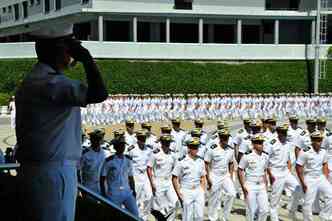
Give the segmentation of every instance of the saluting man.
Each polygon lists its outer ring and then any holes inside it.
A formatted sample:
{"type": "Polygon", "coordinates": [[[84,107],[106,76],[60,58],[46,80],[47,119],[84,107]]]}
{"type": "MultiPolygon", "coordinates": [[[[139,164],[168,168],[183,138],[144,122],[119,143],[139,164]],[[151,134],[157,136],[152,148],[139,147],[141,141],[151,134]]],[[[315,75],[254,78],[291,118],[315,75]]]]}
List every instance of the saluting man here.
{"type": "Polygon", "coordinates": [[[319,215],[322,220],[332,220],[332,185],[328,181],[329,171],[328,167],[327,154],[325,150],[321,149],[321,146],[323,137],[319,131],[316,131],[310,134],[311,140],[311,146],[308,147],[300,152],[297,161],[296,167],[296,171],[300,181],[304,194],[303,215],[304,221],[313,221],[312,209],[314,201],[318,194],[323,194],[325,201],[324,206],[321,210],[319,215]]]}
{"type": "Polygon", "coordinates": [[[200,141],[198,138],[194,138],[188,145],[189,153],[178,161],[172,173],[172,182],[177,195],[183,209],[182,218],[183,221],[202,221],[204,217],[204,205],[205,201],[204,192],[206,187],[206,183],[205,179],[206,173],[204,164],[204,160],[198,157],[197,154],[200,143],[200,141]]]}
{"type": "Polygon", "coordinates": [[[248,212],[247,216],[250,221],[255,221],[255,214],[259,215],[257,221],[265,221],[269,212],[269,206],[267,190],[267,178],[266,173],[268,165],[268,155],[264,153],[263,148],[264,138],[259,134],[252,137],[252,144],[253,146],[252,151],[246,153],[241,159],[239,164],[238,175],[241,186],[244,194],[248,212]]]}
{"type": "Polygon", "coordinates": [[[173,141],[171,135],[163,135],[159,138],[161,145],[161,147],[154,150],[150,160],[148,164],[148,170],[147,170],[153,194],[152,209],[152,213],[158,221],[164,220],[171,221],[175,220],[177,196],[173,187],[172,182],[172,172],[178,159],[175,153],[170,149],[170,145],[173,141]]]}
{"type": "Polygon", "coordinates": [[[211,146],[204,157],[207,175],[207,188],[210,192],[210,196],[208,206],[208,212],[209,220],[213,221],[217,221],[219,219],[218,214],[221,204],[221,200],[222,192],[225,192],[224,207],[223,220],[225,221],[229,220],[229,218],[233,203],[236,193],[235,187],[233,182],[234,162],[234,151],[232,147],[228,145],[228,142],[230,135],[228,130],[223,129],[218,131],[220,142],[211,146]]]}

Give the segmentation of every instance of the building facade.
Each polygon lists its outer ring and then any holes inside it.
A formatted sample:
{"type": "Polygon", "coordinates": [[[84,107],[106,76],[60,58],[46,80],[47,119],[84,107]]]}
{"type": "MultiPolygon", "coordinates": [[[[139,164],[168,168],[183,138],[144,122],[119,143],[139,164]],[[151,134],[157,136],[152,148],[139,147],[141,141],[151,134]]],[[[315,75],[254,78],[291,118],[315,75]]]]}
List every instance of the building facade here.
{"type": "MultiPolygon", "coordinates": [[[[66,22],[75,22],[75,34],[95,51],[98,57],[120,58],[165,59],[250,60],[254,59],[265,60],[292,60],[312,58],[313,54],[313,45],[315,41],[316,1],[312,0],[1,0],[0,5],[0,42],[28,42],[29,38],[22,34],[43,26],[66,22]]],[[[327,43],[332,42],[332,32],[327,32],[327,43]]],[[[325,54],[328,46],[322,48],[322,57],[325,54]]],[[[9,44],[2,46],[9,47],[13,45],[9,44]]],[[[25,47],[29,47],[29,43],[25,43],[25,47]]],[[[328,9],[332,3],[328,3],[328,9]]],[[[323,13],[329,14],[329,10],[323,13]]]]}

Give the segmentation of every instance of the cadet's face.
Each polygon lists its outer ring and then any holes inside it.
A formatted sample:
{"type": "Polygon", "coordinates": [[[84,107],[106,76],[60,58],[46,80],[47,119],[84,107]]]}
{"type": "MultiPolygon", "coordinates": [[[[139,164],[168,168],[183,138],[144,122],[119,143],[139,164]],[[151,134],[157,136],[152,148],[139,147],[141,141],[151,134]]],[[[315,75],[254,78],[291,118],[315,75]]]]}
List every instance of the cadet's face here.
{"type": "Polygon", "coordinates": [[[125,150],[125,144],[118,144],[118,145],[114,147],[117,153],[119,154],[123,154],[125,150]]]}
{"type": "Polygon", "coordinates": [[[321,146],[322,142],[322,139],[317,138],[313,138],[312,140],[311,138],[313,148],[316,150],[319,150],[321,146]]]}
{"type": "Polygon", "coordinates": [[[190,155],[193,156],[197,156],[198,150],[198,148],[192,148],[188,147],[189,149],[188,150],[190,155]]]}
{"type": "Polygon", "coordinates": [[[298,121],[290,121],[290,124],[293,129],[296,129],[298,124],[298,121]]]}
{"type": "Polygon", "coordinates": [[[130,134],[134,132],[134,125],[127,125],[126,128],[128,133],[130,133],[130,134]]]}
{"type": "Polygon", "coordinates": [[[220,137],[220,142],[223,144],[228,144],[229,138],[229,136],[223,135],[218,136],[220,137]]]}
{"type": "Polygon", "coordinates": [[[180,128],[180,124],[178,123],[174,123],[172,124],[174,129],[179,129],[180,128]]]}
{"type": "Polygon", "coordinates": [[[260,152],[264,151],[263,150],[263,142],[257,141],[252,143],[254,144],[253,145],[254,149],[260,152]]]}
{"type": "Polygon", "coordinates": [[[308,123],[307,128],[309,131],[314,131],[316,129],[316,125],[314,124],[309,124],[308,123]]]}
{"type": "Polygon", "coordinates": [[[318,129],[320,130],[324,130],[326,128],[326,124],[324,123],[321,123],[317,124],[318,129]]]}
{"type": "Polygon", "coordinates": [[[162,144],[162,148],[165,149],[169,149],[170,146],[170,142],[168,141],[162,141],[161,144],[162,144]]]}

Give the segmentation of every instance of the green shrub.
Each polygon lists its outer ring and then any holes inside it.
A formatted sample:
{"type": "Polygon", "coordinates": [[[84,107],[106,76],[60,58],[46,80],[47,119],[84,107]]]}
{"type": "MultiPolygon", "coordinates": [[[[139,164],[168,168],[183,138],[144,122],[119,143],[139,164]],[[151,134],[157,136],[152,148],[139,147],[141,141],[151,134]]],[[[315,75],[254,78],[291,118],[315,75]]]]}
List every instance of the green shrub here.
{"type": "MultiPolygon", "coordinates": [[[[252,63],[233,64],[215,63],[171,62],[124,61],[125,60],[97,60],[98,64],[104,77],[106,83],[110,94],[127,93],[137,93],[141,94],[148,93],[264,93],[293,92],[306,92],[312,83],[310,79],[312,75],[307,73],[307,63],[303,61],[252,63]]],[[[0,60],[0,93],[13,94],[25,74],[29,72],[35,60],[31,59],[19,59],[15,60],[0,60]]],[[[331,76],[332,60],[328,65],[327,79],[320,81],[320,92],[326,92],[331,91],[332,87],[332,74],[331,76]]],[[[65,72],[72,78],[84,80],[85,76],[82,65],[78,65],[72,70],[65,72]]]]}
{"type": "Polygon", "coordinates": [[[9,102],[10,96],[9,94],[4,93],[0,93],[0,106],[7,106],[9,102]]]}

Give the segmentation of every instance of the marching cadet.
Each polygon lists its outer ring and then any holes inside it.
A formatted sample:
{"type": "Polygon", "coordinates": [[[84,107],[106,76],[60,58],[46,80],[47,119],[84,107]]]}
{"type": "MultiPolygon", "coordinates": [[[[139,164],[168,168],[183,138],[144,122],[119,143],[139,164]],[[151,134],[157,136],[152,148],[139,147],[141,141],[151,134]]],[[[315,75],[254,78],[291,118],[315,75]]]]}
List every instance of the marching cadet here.
{"type": "Polygon", "coordinates": [[[326,126],[327,122],[325,118],[321,117],[322,118],[318,118],[316,122],[317,126],[317,128],[321,133],[323,137],[324,139],[328,133],[330,133],[329,129],[326,128],[326,126]]]}
{"type": "Polygon", "coordinates": [[[150,215],[152,192],[147,173],[147,164],[150,159],[152,152],[153,147],[145,144],[146,138],[146,132],[142,130],[136,132],[137,144],[128,147],[128,155],[132,158],[133,164],[133,171],[135,182],[136,197],[139,210],[140,217],[144,220],[148,220],[148,216],[150,215]]]}
{"type": "Polygon", "coordinates": [[[332,133],[327,133],[326,138],[323,140],[322,147],[323,148],[325,149],[327,153],[327,157],[329,172],[329,181],[332,185],[332,133]]]}
{"type": "Polygon", "coordinates": [[[152,126],[150,123],[142,123],[141,125],[142,129],[147,131],[146,134],[146,144],[152,146],[152,147],[155,146],[155,145],[157,141],[157,137],[153,134],[151,130],[152,126]]]}
{"type": "Polygon", "coordinates": [[[204,158],[205,162],[206,170],[207,188],[210,192],[210,196],[208,206],[208,214],[209,220],[214,221],[219,220],[218,213],[220,209],[222,192],[225,192],[224,207],[223,220],[225,221],[229,220],[229,218],[236,192],[233,181],[234,161],[234,151],[232,147],[228,145],[228,142],[230,135],[229,131],[225,129],[218,131],[219,137],[219,143],[212,145],[207,152],[204,158]]]}
{"type": "Polygon", "coordinates": [[[266,150],[269,155],[268,168],[268,172],[270,179],[270,183],[272,186],[272,190],[270,200],[270,209],[271,221],[278,221],[278,209],[283,189],[287,188],[293,193],[292,196],[289,214],[289,218],[296,219],[295,214],[300,196],[301,191],[300,186],[295,176],[291,174],[291,155],[290,151],[294,149],[294,144],[287,141],[287,136],[288,126],[283,125],[276,128],[278,136],[276,139],[273,139],[267,143],[267,147],[266,150]]]}
{"type": "Polygon", "coordinates": [[[276,127],[276,119],[272,118],[268,118],[266,119],[265,120],[265,132],[262,133],[262,134],[265,138],[266,141],[269,141],[273,139],[277,138],[277,134],[275,129],[276,127]]]}
{"type": "Polygon", "coordinates": [[[296,165],[296,171],[300,181],[304,194],[303,215],[304,221],[313,221],[312,209],[314,201],[317,197],[316,196],[323,193],[325,201],[324,206],[321,210],[319,215],[321,220],[332,220],[332,187],[328,180],[328,167],[327,154],[325,150],[321,149],[321,146],[323,137],[319,131],[315,131],[310,135],[311,141],[311,145],[299,153],[296,165]]]}
{"type": "Polygon", "coordinates": [[[300,135],[296,141],[295,156],[297,160],[298,155],[300,151],[300,150],[307,149],[311,144],[310,134],[314,132],[316,129],[316,122],[315,120],[310,118],[306,120],[307,129],[302,131],[300,135]]]}
{"type": "Polygon", "coordinates": [[[182,148],[183,143],[186,135],[186,132],[180,128],[181,122],[180,118],[174,118],[176,119],[172,119],[172,127],[173,127],[170,134],[172,135],[174,141],[175,147],[175,151],[178,155],[179,158],[180,156],[180,152],[182,148]]]}
{"type": "Polygon", "coordinates": [[[243,128],[239,129],[236,134],[232,141],[234,145],[235,155],[236,156],[238,155],[238,151],[239,147],[244,139],[249,136],[250,132],[251,134],[250,123],[251,123],[250,119],[246,119],[248,118],[244,119],[243,120],[243,128]]]}
{"type": "MultiPolygon", "coordinates": [[[[127,145],[130,146],[137,144],[136,133],[135,135],[134,130],[135,122],[131,119],[130,119],[125,122],[126,130],[125,135],[124,133],[125,140],[127,145]]],[[[127,152],[127,151],[128,150],[124,151],[127,152]]]]}
{"type": "Polygon", "coordinates": [[[237,158],[237,160],[239,163],[243,155],[251,150],[252,146],[252,142],[251,138],[256,135],[261,134],[262,126],[261,121],[257,120],[252,120],[250,124],[250,128],[251,134],[250,134],[242,140],[241,144],[239,147],[239,152],[237,158]]]}
{"type": "Polygon", "coordinates": [[[250,221],[255,220],[255,214],[259,215],[257,221],[265,221],[269,212],[269,205],[267,191],[267,180],[266,173],[268,165],[268,155],[263,151],[263,147],[264,139],[261,134],[257,134],[252,137],[253,150],[245,154],[241,159],[239,164],[238,173],[239,180],[244,194],[247,205],[247,216],[250,221]]]}
{"type": "Polygon", "coordinates": [[[185,156],[179,159],[172,173],[172,182],[177,195],[180,202],[183,208],[182,219],[184,221],[203,221],[204,215],[204,192],[206,187],[206,183],[205,179],[206,173],[204,163],[202,159],[197,156],[198,149],[201,141],[197,138],[193,138],[188,144],[189,153],[185,156]]]}
{"type": "Polygon", "coordinates": [[[172,182],[172,172],[175,167],[177,160],[175,152],[171,151],[170,146],[171,142],[173,142],[171,135],[161,135],[160,139],[161,147],[154,150],[150,160],[148,163],[147,171],[153,194],[152,207],[152,213],[158,221],[164,220],[171,221],[175,220],[177,196],[173,187],[172,182]]]}
{"type": "Polygon", "coordinates": [[[89,133],[91,144],[90,148],[85,150],[82,155],[80,164],[81,180],[83,185],[95,192],[100,194],[100,180],[101,170],[104,162],[106,158],[110,155],[109,151],[103,149],[101,146],[104,136],[104,132],[97,129],[90,133],[89,133]]]}
{"type": "Polygon", "coordinates": [[[199,148],[197,154],[197,156],[203,159],[207,149],[206,145],[203,143],[201,141],[202,132],[201,129],[197,128],[196,128],[191,131],[189,137],[188,135],[185,141],[184,140],[185,145],[182,146],[182,148],[180,156],[182,157],[188,154],[188,147],[187,143],[192,141],[192,139],[196,139],[196,138],[200,140],[200,143],[199,148]]]}
{"type": "Polygon", "coordinates": [[[118,137],[113,139],[112,143],[117,154],[111,156],[107,158],[104,164],[102,169],[102,173],[100,178],[101,190],[102,195],[108,198],[117,205],[121,207],[122,205],[130,212],[135,216],[139,215],[136,201],[135,184],[133,176],[133,167],[131,158],[127,155],[124,155],[125,147],[126,143],[124,137],[124,133],[118,135],[118,137]],[[107,185],[107,190],[105,189],[105,182],[107,185]]]}
{"type": "Polygon", "coordinates": [[[202,133],[201,135],[200,142],[204,144],[207,144],[208,137],[206,132],[203,130],[204,122],[202,119],[196,119],[194,122],[195,128],[197,128],[201,129],[201,133],[202,133]]]}

